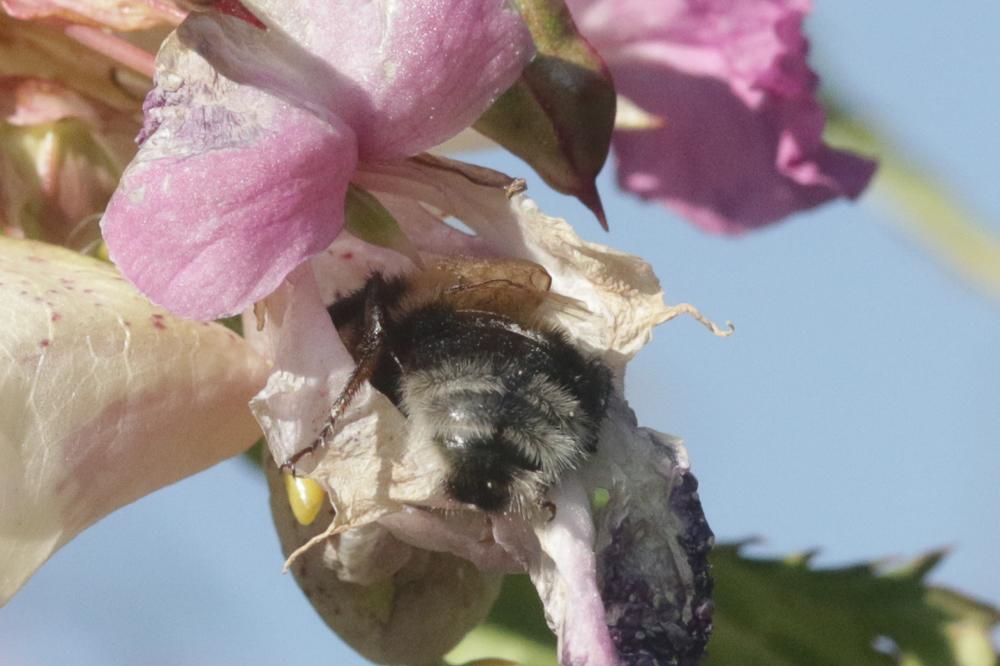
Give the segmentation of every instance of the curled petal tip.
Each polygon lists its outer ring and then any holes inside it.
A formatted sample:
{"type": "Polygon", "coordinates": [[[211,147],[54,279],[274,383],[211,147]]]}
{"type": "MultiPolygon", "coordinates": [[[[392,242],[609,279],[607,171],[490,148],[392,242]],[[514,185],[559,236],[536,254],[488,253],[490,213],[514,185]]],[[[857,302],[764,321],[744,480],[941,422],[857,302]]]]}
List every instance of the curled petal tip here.
{"type": "Polygon", "coordinates": [[[188,4],[193,11],[200,11],[213,10],[225,15],[233,17],[243,21],[261,30],[265,31],[269,28],[239,0],[189,0],[188,4]]]}
{"type": "Polygon", "coordinates": [[[238,0],[219,0],[214,7],[219,12],[239,19],[261,30],[267,31],[267,26],[243,4],[238,0]]]}

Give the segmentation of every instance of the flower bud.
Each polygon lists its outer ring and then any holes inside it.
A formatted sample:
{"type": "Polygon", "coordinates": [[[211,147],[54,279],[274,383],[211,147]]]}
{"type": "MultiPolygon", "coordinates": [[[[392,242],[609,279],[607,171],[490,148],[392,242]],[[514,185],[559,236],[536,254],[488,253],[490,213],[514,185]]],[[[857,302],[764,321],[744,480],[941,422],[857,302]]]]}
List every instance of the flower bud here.
{"type": "MultiPolygon", "coordinates": [[[[330,537],[302,553],[291,564],[291,569],[299,585],[320,616],[340,637],[366,658],[378,663],[409,664],[435,663],[487,615],[499,592],[502,575],[480,571],[473,563],[448,553],[423,550],[402,542],[376,522],[330,537]]],[[[307,527],[296,520],[288,501],[282,477],[273,463],[267,462],[267,470],[273,518],[286,556],[323,531],[332,518],[333,509],[328,505],[315,522],[307,527]]]]}
{"type": "Polygon", "coordinates": [[[0,220],[4,234],[41,240],[86,251],[100,240],[97,222],[116,186],[124,165],[135,150],[130,138],[138,128],[137,122],[52,80],[13,76],[0,78],[0,220]]]}

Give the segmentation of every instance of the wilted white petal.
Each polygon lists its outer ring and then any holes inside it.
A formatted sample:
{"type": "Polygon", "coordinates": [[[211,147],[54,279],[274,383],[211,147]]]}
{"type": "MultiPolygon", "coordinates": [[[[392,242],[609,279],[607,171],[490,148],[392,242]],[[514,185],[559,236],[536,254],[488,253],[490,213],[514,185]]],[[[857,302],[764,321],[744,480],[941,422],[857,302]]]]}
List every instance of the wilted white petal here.
{"type": "MultiPolygon", "coordinates": [[[[572,666],[629,663],[670,663],[675,658],[694,660],[703,649],[711,623],[710,585],[706,557],[711,539],[681,444],[637,427],[632,414],[620,397],[615,398],[602,432],[598,452],[580,469],[567,475],[548,494],[556,515],[551,521],[529,522],[519,516],[489,517],[473,512],[428,510],[428,500],[399,499],[410,507],[382,501],[383,516],[369,511],[364,521],[376,518],[398,538],[423,550],[447,550],[490,570],[515,564],[530,573],[545,603],[548,619],[559,637],[561,662],[572,666]],[[609,504],[593,518],[589,501],[598,488],[610,493],[609,504]],[[483,526],[492,521],[493,540],[483,536],[483,526]]],[[[427,155],[400,164],[368,166],[355,179],[391,211],[428,263],[442,256],[527,259],[544,267],[552,279],[551,295],[540,314],[567,331],[575,343],[601,355],[622,387],[625,364],[650,339],[652,327],[677,313],[665,305],[659,283],[648,265],[639,258],[581,240],[566,222],[546,216],[522,193],[523,184],[495,172],[427,155]],[[468,234],[444,222],[456,220],[473,232],[468,234]]],[[[316,273],[329,282],[321,288],[329,301],[360,286],[373,270],[391,274],[414,269],[408,261],[387,250],[368,251],[360,242],[342,236],[327,253],[313,260],[316,273]]],[[[388,440],[394,456],[385,462],[396,474],[398,459],[419,442],[405,440],[398,429],[381,436],[371,432],[349,443],[373,450],[388,440]]],[[[340,491],[366,485],[351,468],[342,464],[342,442],[331,453],[325,483],[340,491]]],[[[358,401],[348,423],[373,409],[358,401]]],[[[437,483],[441,469],[429,471],[437,483]]]]}
{"type": "MultiPolygon", "coordinates": [[[[583,308],[556,308],[551,314],[552,321],[570,332],[574,341],[600,353],[619,378],[626,362],[650,339],[652,328],[670,317],[660,285],[650,266],[638,257],[582,240],[566,221],[541,214],[535,202],[518,190],[517,182],[494,171],[426,155],[399,164],[368,166],[357,176],[358,182],[381,198],[385,197],[387,204],[406,198],[423,203],[440,213],[439,218],[455,217],[477,233],[475,240],[455,230],[439,232],[434,253],[468,255],[473,248],[476,255],[526,259],[542,265],[552,277],[552,292],[579,301],[583,308]]],[[[420,232],[426,224],[398,209],[400,226],[418,243],[423,236],[420,232]]]]}
{"type": "Polygon", "coordinates": [[[619,662],[605,620],[605,610],[598,587],[594,545],[594,527],[590,513],[588,493],[576,475],[571,475],[550,491],[548,498],[556,509],[552,520],[533,525],[533,535],[529,527],[511,518],[499,519],[495,526],[496,539],[513,553],[517,553],[526,560],[526,568],[544,604],[547,619],[557,635],[560,663],[567,666],[614,666],[619,662]]]}
{"type": "MultiPolygon", "coordinates": [[[[331,405],[346,383],[355,364],[335,331],[310,268],[307,264],[293,273],[279,290],[265,301],[267,314],[263,331],[252,339],[264,355],[274,360],[274,369],[265,388],[250,403],[266,435],[274,460],[281,465],[296,452],[312,444],[329,416],[331,405]]],[[[403,503],[428,504],[440,499],[441,480],[444,468],[440,453],[433,445],[410,446],[406,437],[405,418],[385,396],[366,385],[354,397],[351,409],[338,421],[335,436],[313,455],[302,459],[296,467],[327,489],[336,512],[334,526],[337,530],[368,523],[385,514],[403,509],[403,503]]]]}
{"type": "Polygon", "coordinates": [[[275,460],[282,463],[299,449],[309,444],[321,426],[332,400],[326,384],[334,370],[344,374],[352,363],[350,356],[342,345],[318,293],[316,283],[309,268],[300,268],[290,275],[282,285],[264,301],[265,323],[261,332],[256,329],[256,317],[250,312],[244,318],[244,330],[250,344],[274,365],[266,386],[251,402],[251,408],[261,424],[275,460]]]}
{"type": "Polygon", "coordinates": [[[686,450],[679,439],[636,426],[634,415],[623,402],[615,400],[612,405],[597,455],[581,472],[589,489],[604,488],[609,494],[609,502],[598,512],[596,547],[600,588],[613,641],[626,663],[695,663],[702,656],[712,627],[711,581],[707,557],[715,538],[705,519],[697,490],[699,484],[691,472],[686,450]]]}
{"type": "Polygon", "coordinates": [[[450,552],[474,563],[480,570],[514,573],[524,571],[525,563],[492,539],[490,521],[479,511],[453,511],[443,512],[411,507],[407,507],[403,510],[380,518],[379,524],[389,529],[399,539],[414,546],[425,550],[450,552]]]}
{"type": "Polygon", "coordinates": [[[268,364],[240,338],[222,326],[179,320],[150,305],[107,264],[46,244],[0,237],[0,310],[6,314],[0,338],[0,457],[0,603],[5,602],[58,547],[107,513],[150,492],[242,451],[259,436],[246,402],[264,382],[268,364]]]}

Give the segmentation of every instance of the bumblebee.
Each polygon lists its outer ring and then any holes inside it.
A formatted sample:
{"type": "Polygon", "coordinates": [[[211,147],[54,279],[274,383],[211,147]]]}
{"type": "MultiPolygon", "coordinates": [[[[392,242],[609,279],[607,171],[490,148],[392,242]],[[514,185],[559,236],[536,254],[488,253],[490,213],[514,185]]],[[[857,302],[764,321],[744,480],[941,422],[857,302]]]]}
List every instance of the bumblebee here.
{"type": "Polygon", "coordinates": [[[528,512],[543,503],[544,492],[565,472],[579,466],[594,450],[612,388],[611,373],[602,362],[577,348],[563,331],[541,323],[543,305],[559,297],[549,293],[551,279],[544,269],[530,262],[510,261],[453,260],[404,278],[388,278],[376,272],[363,288],[328,307],[330,317],[358,365],[331,410],[331,417],[315,444],[293,455],[286,468],[323,445],[365,381],[391,399],[407,417],[409,436],[429,438],[441,451],[448,466],[444,491],[450,499],[489,512],[528,512]]]}

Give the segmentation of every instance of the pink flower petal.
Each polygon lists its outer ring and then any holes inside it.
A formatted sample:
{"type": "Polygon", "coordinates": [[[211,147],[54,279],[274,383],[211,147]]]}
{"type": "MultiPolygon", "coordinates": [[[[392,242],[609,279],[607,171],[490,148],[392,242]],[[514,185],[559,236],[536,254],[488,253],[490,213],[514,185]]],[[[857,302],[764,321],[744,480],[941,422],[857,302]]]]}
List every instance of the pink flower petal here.
{"type": "Polygon", "coordinates": [[[156,88],[147,100],[146,138],[136,159],[126,172],[101,224],[112,258],[126,276],[154,301],[174,312],[191,318],[208,319],[237,313],[274,290],[284,277],[304,260],[328,246],[342,228],[346,186],[355,166],[356,154],[353,132],[331,118],[324,121],[249,87],[222,82],[207,64],[172,38],[165,44],[156,88]]]}
{"type": "Polygon", "coordinates": [[[144,0],[2,0],[0,4],[4,11],[17,18],[24,19],[55,18],[75,23],[89,24],[122,31],[143,29],[170,22],[176,9],[173,2],[148,2],[144,0]]]}
{"type": "Polygon", "coordinates": [[[853,198],[862,192],[874,171],[875,163],[826,146],[821,139],[825,116],[815,99],[817,79],[806,63],[808,47],[800,26],[811,5],[807,0],[670,1],[634,0],[576,0],[569,2],[582,30],[607,60],[619,91],[647,112],[666,119],[662,129],[615,132],[614,144],[622,187],[648,199],[660,201],[710,231],[736,234],[841,196],[853,198]]]}
{"type": "Polygon", "coordinates": [[[160,51],[156,88],[147,100],[143,147],[112,200],[102,226],[112,257],[126,276],[155,301],[186,317],[207,318],[236,313],[274,289],[293,268],[328,246],[343,226],[344,193],[360,153],[366,159],[400,157],[440,142],[469,123],[518,76],[531,51],[530,38],[517,12],[494,0],[442,0],[424,5],[304,1],[294,6],[272,0],[253,9],[276,29],[265,31],[211,13],[192,15],[160,51]],[[213,66],[182,44],[192,44],[213,66]]]}
{"type": "Polygon", "coordinates": [[[435,0],[428,2],[377,3],[366,0],[303,0],[290,9],[287,0],[260,0],[253,9],[277,29],[264,32],[208,14],[191,17],[180,29],[182,36],[229,78],[273,93],[323,117],[331,113],[343,119],[357,134],[361,160],[388,160],[412,155],[442,142],[470,124],[515,81],[533,52],[532,40],[517,11],[497,0],[435,0]]]}
{"type": "Polygon", "coordinates": [[[57,548],[106,514],[157,489],[203,469],[248,447],[260,434],[245,403],[265,380],[268,365],[242,340],[222,326],[182,321],[153,307],[106,264],[48,244],[0,238],[0,309],[8,315],[0,332],[0,346],[7,360],[0,374],[0,510],[0,605],[6,602],[26,580],[57,548]]]}
{"type": "Polygon", "coordinates": [[[595,554],[595,534],[586,491],[576,475],[569,475],[549,492],[548,498],[556,508],[556,514],[551,521],[534,526],[534,534],[529,536],[524,526],[512,519],[500,519],[495,522],[495,537],[498,543],[527,559],[527,570],[545,606],[546,616],[557,636],[560,666],[617,666],[620,662],[605,619],[605,609],[598,586],[595,554]]]}

